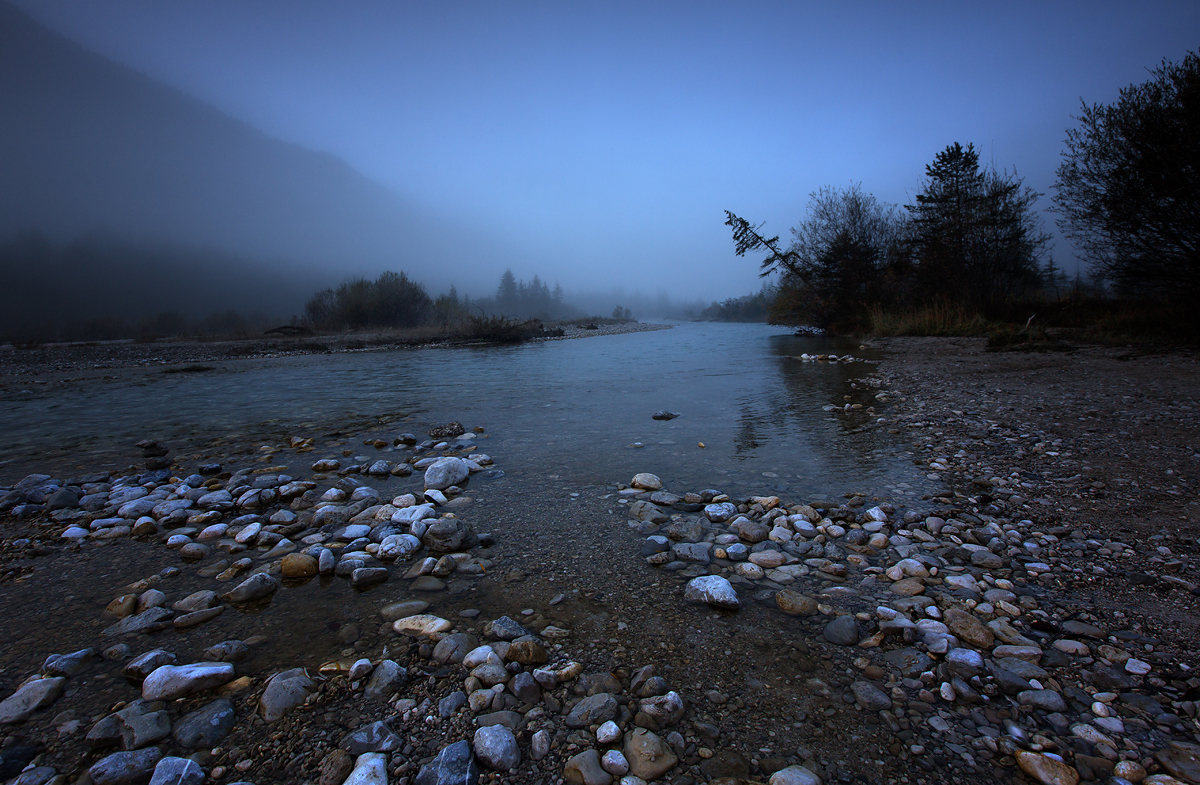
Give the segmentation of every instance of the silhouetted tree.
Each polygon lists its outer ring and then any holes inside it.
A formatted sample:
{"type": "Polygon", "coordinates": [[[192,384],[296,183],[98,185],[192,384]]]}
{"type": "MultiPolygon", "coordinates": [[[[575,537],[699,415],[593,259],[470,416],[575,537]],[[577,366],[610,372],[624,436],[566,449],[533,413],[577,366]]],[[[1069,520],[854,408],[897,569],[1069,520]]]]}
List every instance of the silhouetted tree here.
{"type": "Polygon", "coordinates": [[[955,142],[937,155],[933,163],[926,167],[926,181],[914,204],[905,206],[911,216],[910,246],[915,267],[915,295],[923,300],[940,299],[963,301],[980,308],[989,308],[1037,285],[1039,264],[1049,239],[1033,206],[1040,195],[1014,174],[979,168],[978,154],[970,143],[966,148],[955,142]]]}
{"type": "Polygon", "coordinates": [[[305,322],[316,329],[358,329],[380,327],[412,328],[425,322],[433,305],[423,286],[407,277],[405,273],[385,272],[373,282],[360,277],[348,279],[334,289],[326,289],[315,294],[305,306],[305,322]]]}
{"type": "Polygon", "coordinates": [[[501,311],[515,311],[519,306],[519,288],[515,277],[511,269],[506,269],[501,277],[495,298],[497,308],[501,311]]]}
{"type": "Polygon", "coordinates": [[[765,282],[757,293],[736,298],[729,298],[719,303],[714,303],[700,313],[701,318],[715,321],[738,322],[764,322],[768,320],[768,315],[776,294],[776,288],[769,282],[765,282]]]}
{"type": "Polygon", "coordinates": [[[843,190],[826,187],[810,194],[807,219],[792,229],[793,242],[785,252],[780,248],[777,237],[765,238],[748,222],[728,212],[726,224],[733,227],[737,253],[742,256],[747,250],[766,250],[768,254],[761,264],[760,276],[783,273],[777,297],[772,298],[771,319],[774,323],[813,325],[824,329],[851,330],[859,326],[869,306],[878,304],[893,294],[903,257],[904,216],[893,206],[881,204],[855,184],[843,190]]]}
{"type": "Polygon", "coordinates": [[[1200,57],[1192,51],[1177,65],[1164,60],[1146,83],[1124,87],[1114,105],[1083,105],[1078,127],[1067,131],[1066,148],[1057,173],[1055,210],[1061,217],[1057,224],[1102,275],[1124,293],[1193,296],[1200,292],[1200,57]]]}
{"type": "Polygon", "coordinates": [[[793,241],[790,250],[794,255],[781,288],[790,289],[789,298],[772,312],[777,322],[803,323],[827,329],[852,330],[862,325],[868,307],[881,304],[893,297],[903,264],[904,215],[894,206],[878,202],[875,197],[862,191],[858,183],[843,190],[826,187],[811,194],[806,220],[792,229],[793,241]]]}

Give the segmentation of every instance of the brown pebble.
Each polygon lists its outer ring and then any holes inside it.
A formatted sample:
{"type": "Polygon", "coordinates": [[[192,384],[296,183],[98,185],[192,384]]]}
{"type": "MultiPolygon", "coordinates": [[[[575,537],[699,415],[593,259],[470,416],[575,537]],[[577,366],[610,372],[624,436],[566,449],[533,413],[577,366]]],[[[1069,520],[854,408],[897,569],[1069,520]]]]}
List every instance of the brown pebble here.
{"type": "Polygon", "coordinates": [[[349,775],[354,765],[354,758],[348,751],[336,748],[324,756],[319,767],[319,785],[341,785],[349,775]]]}

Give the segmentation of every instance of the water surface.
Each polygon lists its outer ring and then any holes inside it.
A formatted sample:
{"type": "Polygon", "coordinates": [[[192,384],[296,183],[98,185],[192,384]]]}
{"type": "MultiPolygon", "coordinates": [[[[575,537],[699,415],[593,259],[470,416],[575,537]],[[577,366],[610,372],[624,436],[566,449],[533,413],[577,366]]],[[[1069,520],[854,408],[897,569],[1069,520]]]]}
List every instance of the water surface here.
{"type": "Polygon", "coordinates": [[[513,478],[546,476],[588,484],[628,480],[637,471],[654,471],[673,490],[715,487],[735,493],[777,492],[810,498],[858,490],[874,493],[916,476],[904,459],[900,443],[865,414],[823,410],[853,402],[876,406],[873,388],[852,385],[874,367],[870,363],[804,363],[794,358],[803,353],[848,353],[869,359],[876,357],[855,342],[795,335],[783,328],[754,324],[685,323],[666,330],[502,347],[444,347],[229,361],[207,373],[144,373],[47,389],[8,390],[0,400],[0,430],[11,452],[31,456],[48,449],[110,450],[150,437],[179,445],[217,436],[318,435],[342,423],[369,424],[379,417],[404,412],[411,416],[374,432],[423,431],[433,424],[452,420],[486,428],[490,439],[483,445],[513,478]],[[661,409],[680,413],[677,419],[656,422],[650,416],[661,409]]]}

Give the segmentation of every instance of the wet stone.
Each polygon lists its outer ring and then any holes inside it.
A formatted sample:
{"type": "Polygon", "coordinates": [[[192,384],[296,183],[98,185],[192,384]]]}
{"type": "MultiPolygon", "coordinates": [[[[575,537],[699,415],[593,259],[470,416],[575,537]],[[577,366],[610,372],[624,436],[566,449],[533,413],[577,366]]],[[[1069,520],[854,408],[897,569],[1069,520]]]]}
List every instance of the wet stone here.
{"type": "Polygon", "coordinates": [[[588,749],[573,756],[566,761],[563,771],[563,778],[571,785],[610,785],[614,778],[602,768],[597,750],[588,749]]]}
{"type": "Polygon", "coordinates": [[[186,758],[174,757],[166,757],[158,761],[149,785],[201,785],[205,779],[205,773],[195,761],[186,758]]]}
{"type": "Polygon", "coordinates": [[[504,772],[516,768],[520,761],[520,753],[516,739],[512,731],[504,725],[497,724],[479,728],[474,735],[474,752],[484,766],[493,770],[504,772]]]}
{"type": "Polygon", "coordinates": [[[854,646],[860,641],[860,634],[857,621],[852,615],[844,615],[836,618],[824,626],[822,636],[825,640],[836,645],[845,646],[854,646]]]}
{"type": "Polygon", "coordinates": [[[800,616],[812,616],[818,612],[817,603],[813,598],[795,591],[785,589],[776,593],[775,598],[776,603],[780,610],[789,615],[800,616]]]}
{"type": "Polygon", "coordinates": [[[89,768],[87,773],[94,785],[140,785],[149,782],[162,753],[154,747],[141,750],[114,753],[98,761],[89,768]]]}
{"type": "Polygon", "coordinates": [[[176,724],[171,734],[173,739],[183,747],[190,749],[210,748],[214,746],[232,730],[235,720],[235,713],[233,703],[228,698],[219,698],[182,717],[176,724]]]}
{"type": "Polygon", "coordinates": [[[367,752],[389,752],[402,749],[404,745],[403,739],[399,736],[384,721],[376,721],[346,735],[340,742],[339,747],[347,751],[352,755],[357,756],[367,752]]]}
{"type": "Polygon", "coordinates": [[[7,724],[21,722],[38,710],[50,705],[61,695],[67,680],[63,677],[47,677],[28,682],[0,703],[0,723],[7,724]]]}
{"type": "Polygon", "coordinates": [[[460,785],[464,783],[475,783],[479,776],[479,769],[475,762],[474,756],[469,741],[462,740],[444,747],[438,754],[434,760],[422,767],[414,781],[414,785],[460,785]]]}
{"type": "Polygon", "coordinates": [[[618,711],[618,705],[616,700],[610,693],[599,693],[583,699],[576,704],[564,721],[567,726],[573,728],[581,728],[589,725],[602,723],[615,717],[618,711]]]}
{"type": "Polygon", "coordinates": [[[1059,759],[1040,753],[1023,750],[1017,750],[1014,755],[1021,770],[1035,780],[1043,785],[1076,785],[1079,780],[1079,775],[1073,767],[1059,759]]]}

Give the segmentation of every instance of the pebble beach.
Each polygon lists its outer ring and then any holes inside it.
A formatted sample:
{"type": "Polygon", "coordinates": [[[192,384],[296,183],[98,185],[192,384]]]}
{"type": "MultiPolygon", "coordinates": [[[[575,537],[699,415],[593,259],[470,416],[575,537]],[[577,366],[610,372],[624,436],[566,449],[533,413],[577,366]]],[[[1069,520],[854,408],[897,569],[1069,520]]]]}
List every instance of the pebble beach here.
{"type": "Polygon", "coordinates": [[[898,339],[882,344],[885,358],[861,383],[875,393],[871,426],[903,438],[929,489],[890,498],[858,492],[851,477],[836,501],[716,488],[677,488],[655,467],[581,488],[513,487],[486,429],[467,423],[387,424],[335,440],[301,434],[224,455],[142,440],[126,468],[22,473],[0,492],[0,601],[12,641],[0,672],[0,780],[23,783],[284,782],[432,784],[451,780],[552,785],[883,782],[1200,783],[1195,642],[1198,589],[1195,484],[1197,359],[1180,353],[1145,356],[1099,347],[1056,358],[989,353],[972,340],[898,339]]]}

